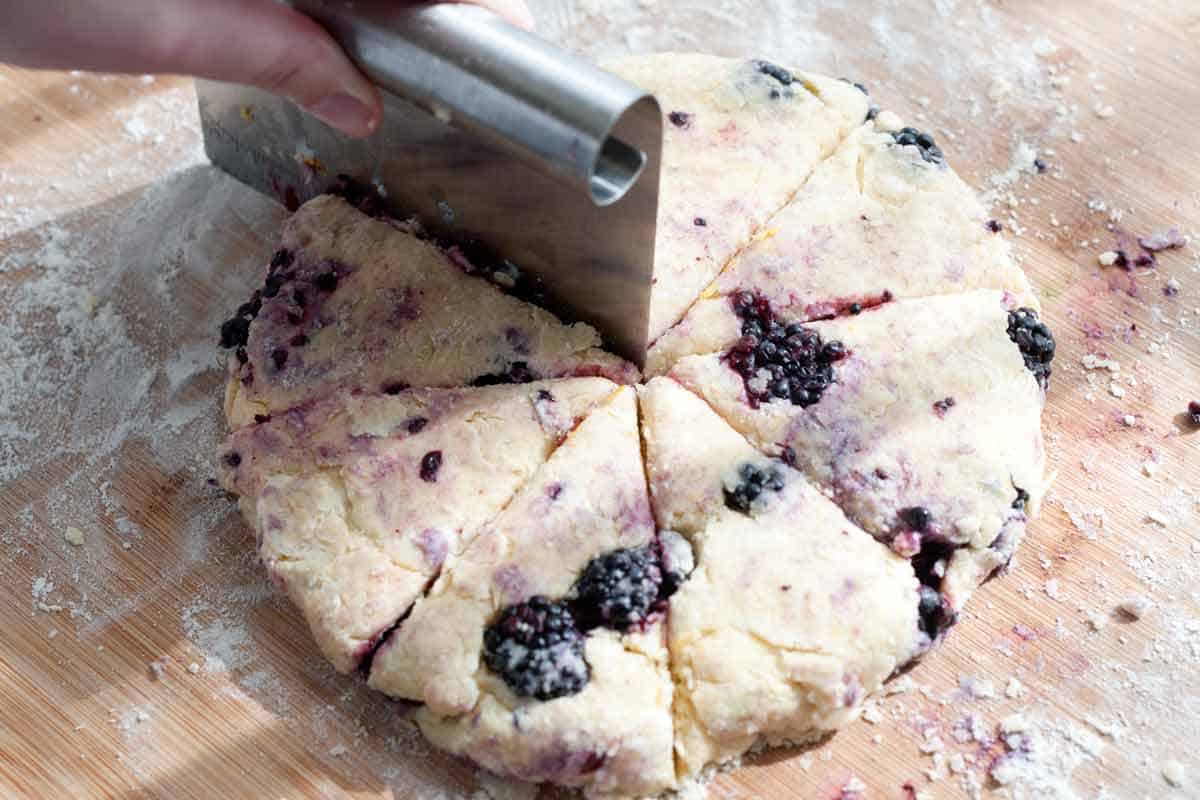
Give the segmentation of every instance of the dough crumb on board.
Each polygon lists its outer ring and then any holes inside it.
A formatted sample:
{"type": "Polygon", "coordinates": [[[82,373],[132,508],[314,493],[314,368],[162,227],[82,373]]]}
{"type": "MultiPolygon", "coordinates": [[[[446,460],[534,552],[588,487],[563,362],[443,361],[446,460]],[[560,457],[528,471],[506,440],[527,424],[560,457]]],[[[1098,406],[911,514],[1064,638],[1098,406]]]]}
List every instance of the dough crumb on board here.
{"type": "Polygon", "coordinates": [[[1182,788],[1186,786],[1187,782],[1187,776],[1185,767],[1179,761],[1169,760],[1163,763],[1162,772],[1163,777],[1167,783],[1173,787],[1182,788]]]}

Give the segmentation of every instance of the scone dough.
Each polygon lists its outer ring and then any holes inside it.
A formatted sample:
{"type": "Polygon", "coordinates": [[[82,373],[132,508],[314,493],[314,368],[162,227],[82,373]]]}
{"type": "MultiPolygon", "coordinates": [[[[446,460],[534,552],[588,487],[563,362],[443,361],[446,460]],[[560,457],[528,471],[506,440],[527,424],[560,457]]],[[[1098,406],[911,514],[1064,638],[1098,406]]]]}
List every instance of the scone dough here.
{"type": "Polygon", "coordinates": [[[868,113],[868,97],[849,83],[757,62],[733,60],[698,54],[667,53],[626,58],[607,65],[609,70],[654,93],[666,113],[654,279],[650,316],[650,337],[652,341],[677,322],[696,297],[762,224],[785,204],[807,176],[868,113]]]}
{"type": "Polygon", "coordinates": [[[675,695],[676,750],[683,774],[696,774],[706,765],[739,756],[757,742],[807,742],[840,728],[860,712],[862,701],[913,655],[920,641],[917,616],[917,581],[909,564],[852,523],[794,469],[769,461],[695,396],[668,378],[657,378],[641,389],[647,468],[660,528],[673,527],[694,545],[695,570],[671,602],[668,631],[675,695]],[[750,513],[730,509],[722,499],[746,464],[779,471],[784,485],[750,513]]]}
{"type": "Polygon", "coordinates": [[[461,247],[435,243],[414,223],[372,218],[336,196],[316,198],[291,217],[259,291],[220,330],[231,353],[225,410],[233,432],[218,454],[219,483],[237,496],[269,574],[300,609],[321,651],[340,672],[359,670],[380,693],[418,706],[411,716],[431,743],[500,775],[579,788],[587,797],[653,797],[760,744],[813,741],[854,720],[871,693],[947,634],[974,588],[1006,565],[1047,490],[1040,420],[1054,344],[1031,290],[994,223],[930,137],[873,108],[862,86],[756,61],[664,53],[624,59],[610,68],[655,93],[663,104],[665,134],[648,375],[604,350],[593,328],[565,323],[537,305],[517,266],[479,264],[461,247]]]}
{"type": "Polygon", "coordinates": [[[657,794],[673,786],[671,699],[661,619],[626,635],[600,629],[587,635],[586,652],[592,678],[580,693],[548,703],[518,697],[480,661],[484,629],[502,608],[536,596],[565,597],[590,560],[613,550],[646,546],[656,538],[642,466],[634,390],[625,387],[585,420],[457,562],[453,563],[374,658],[369,684],[393,696],[424,703],[416,722],[433,742],[452,752],[468,755],[486,768],[525,779],[585,787],[591,795],[618,793],[657,794]]]}
{"type": "Polygon", "coordinates": [[[239,495],[244,517],[258,531],[260,555],[269,573],[301,609],[324,655],[343,673],[355,668],[378,640],[424,591],[446,561],[459,553],[544,462],[575,425],[616,388],[600,377],[487,388],[410,390],[397,395],[332,396],[316,404],[294,408],[263,423],[234,432],[218,459],[221,486],[239,495]]]}
{"type": "Polygon", "coordinates": [[[746,291],[766,296],[779,313],[798,322],[844,315],[854,303],[867,309],[890,298],[922,297],[991,288],[1009,292],[1017,305],[1038,308],[1023,272],[1013,263],[1008,244],[988,226],[989,219],[974,193],[945,162],[927,162],[914,147],[898,147],[891,133],[877,120],[853,130],[833,155],[818,166],[791,203],[770,219],[754,239],[701,295],[683,321],[655,342],[645,370],[651,375],[662,374],[683,356],[721,350],[741,334],[728,297],[746,291]]]}
{"type": "Polygon", "coordinates": [[[565,325],[548,312],[503,293],[498,287],[463,271],[471,266],[462,255],[444,251],[393,222],[369,218],[338,197],[322,196],[307,203],[288,221],[243,352],[248,360],[230,359],[231,374],[225,401],[226,415],[234,428],[253,422],[255,417],[282,411],[333,391],[385,391],[410,387],[459,386],[503,380],[517,369],[528,379],[577,376],[604,376],[625,384],[638,379],[635,367],[600,349],[597,331],[583,324],[565,325]]]}
{"type": "MultiPolygon", "coordinates": [[[[977,578],[1006,563],[1023,533],[1027,516],[1038,508],[1044,492],[1045,456],[1040,427],[1042,392],[1007,333],[1010,297],[999,291],[981,290],[969,293],[892,302],[870,312],[808,325],[827,341],[841,342],[849,355],[835,366],[836,379],[817,403],[805,409],[782,400],[751,406],[741,377],[727,366],[721,353],[688,357],[676,364],[670,375],[699,395],[762,450],[791,460],[834,499],[854,522],[901,552],[916,549],[932,546],[969,549],[957,558],[981,559],[987,566],[977,578]],[[923,508],[930,518],[926,529],[914,532],[904,518],[906,509],[923,508]]],[[[950,599],[960,609],[975,582],[955,581],[950,599]]]]}

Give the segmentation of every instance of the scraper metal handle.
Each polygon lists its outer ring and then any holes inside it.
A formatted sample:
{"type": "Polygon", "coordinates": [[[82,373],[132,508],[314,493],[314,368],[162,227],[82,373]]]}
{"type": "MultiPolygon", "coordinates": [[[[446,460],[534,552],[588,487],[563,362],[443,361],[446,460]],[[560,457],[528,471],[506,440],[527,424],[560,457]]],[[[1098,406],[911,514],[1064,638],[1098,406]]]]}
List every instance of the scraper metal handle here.
{"type": "Polygon", "coordinates": [[[380,0],[292,0],[292,5],[324,26],[368,77],[381,88],[579,188],[601,207],[619,201],[641,176],[649,156],[637,143],[642,133],[638,120],[658,119],[658,103],[643,90],[527,32],[514,27],[483,7],[461,4],[413,6],[380,0]]]}

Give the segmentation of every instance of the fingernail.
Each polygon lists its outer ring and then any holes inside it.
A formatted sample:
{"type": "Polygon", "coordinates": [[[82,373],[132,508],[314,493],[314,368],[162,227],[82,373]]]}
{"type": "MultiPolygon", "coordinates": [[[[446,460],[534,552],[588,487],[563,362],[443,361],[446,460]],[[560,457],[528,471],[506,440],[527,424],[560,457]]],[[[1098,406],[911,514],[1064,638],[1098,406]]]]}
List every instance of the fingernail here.
{"type": "Polygon", "coordinates": [[[308,107],[308,112],[330,125],[352,136],[363,137],[370,135],[378,125],[378,120],[371,107],[349,94],[338,93],[326,97],[308,107]]]}

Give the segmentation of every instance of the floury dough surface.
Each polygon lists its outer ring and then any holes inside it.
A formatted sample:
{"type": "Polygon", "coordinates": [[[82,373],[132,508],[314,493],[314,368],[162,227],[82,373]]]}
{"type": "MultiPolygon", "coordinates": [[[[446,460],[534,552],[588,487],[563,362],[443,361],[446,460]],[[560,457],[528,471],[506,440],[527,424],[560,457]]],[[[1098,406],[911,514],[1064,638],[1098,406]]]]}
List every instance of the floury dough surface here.
{"type": "Polygon", "coordinates": [[[1025,276],[1013,262],[1007,242],[988,227],[989,218],[972,190],[944,163],[925,162],[915,147],[897,147],[888,129],[895,126],[894,115],[887,113],[853,131],[830,158],[822,163],[788,206],[771,218],[745,250],[707,287],[682,322],[657,341],[646,364],[648,375],[662,374],[684,355],[721,350],[741,334],[728,297],[747,290],[767,296],[777,312],[799,322],[843,314],[853,302],[869,307],[888,295],[897,298],[920,297],[991,288],[1009,291],[1023,306],[1038,307],[1025,276]]]}
{"type": "Polygon", "coordinates": [[[535,378],[604,375],[622,383],[637,380],[634,366],[598,349],[601,340],[595,330],[583,324],[565,325],[548,312],[503,293],[499,288],[464,272],[467,263],[408,233],[406,226],[369,218],[339,198],[325,195],[305,204],[285,225],[281,246],[285,262],[273,271],[282,278],[276,295],[263,298],[262,308],[250,327],[246,365],[231,358],[231,378],[226,398],[226,414],[234,428],[252,422],[254,417],[292,408],[324,392],[360,390],[376,392],[387,387],[462,386],[490,375],[503,375],[519,364],[535,378]]]}
{"type": "Polygon", "coordinates": [[[520,274],[489,273],[457,248],[441,249],[411,223],[373,219],[334,196],[312,200],[290,219],[261,289],[221,331],[231,355],[225,410],[234,433],[218,455],[220,484],[237,495],[269,574],[302,611],[322,652],[340,671],[363,670],[373,689],[418,706],[412,717],[431,742],[501,775],[578,787],[592,797],[655,796],[755,746],[818,739],[855,719],[867,697],[947,634],[973,588],[1006,565],[1047,488],[1040,418],[1052,349],[1032,312],[1037,302],[994,225],[930,139],[904,128],[852,84],[756,62],[671,54],[626,59],[612,68],[660,96],[667,119],[652,325],[656,337],[643,386],[637,368],[602,350],[596,332],[525,302],[520,274]]]}
{"type": "Polygon", "coordinates": [[[977,582],[959,580],[958,571],[969,569],[964,559],[985,564],[982,575],[970,570],[973,580],[1006,563],[1024,530],[1027,515],[1039,507],[1044,491],[1045,456],[1040,427],[1042,392],[1007,333],[1009,299],[999,291],[980,290],[972,293],[893,302],[867,313],[810,324],[826,341],[841,341],[849,354],[836,368],[837,379],[816,404],[807,408],[775,402],[750,406],[741,378],[716,354],[683,358],[669,374],[706,400],[718,413],[765,452],[780,454],[788,447],[799,467],[820,487],[830,493],[850,518],[880,539],[890,542],[902,530],[900,511],[918,506],[927,510],[932,519],[926,538],[968,550],[955,552],[952,600],[959,608],[977,582]],[[1014,507],[1021,489],[1027,494],[1025,508],[1014,507]]]}
{"type": "Polygon", "coordinates": [[[547,703],[517,696],[481,662],[482,630],[503,608],[538,595],[563,598],[591,559],[611,551],[648,545],[656,536],[642,465],[635,392],[626,387],[587,418],[457,562],[453,563],[374,659],[369,685],[392,696],[424,703],[416,718],[419,726],[436,745],[471,758],[488,769],[512,774],[522,779],[585,787],[590,794],[625,793],[655,795],[673,786],[671,700],[661,615],[643,630],[620,635],[612,631],[594,631],[587,636],[586,653],[592,676],[582,692],[547,703]]]}
{"type": "Polygon", "coordinates": [[[654,93],[668,117],[664,122],[663,168],[655,263],[655,281],[650,314],[650,337],[652,341],[676,323],[703,289],[768,218],[782,207],[810,173],[865,116],[868,109],[868,97],[848,83],[797,71],[786,86],[754,63],[694,54],[657,54],[624,59],[607,65],[613,72],[654,93]]]}
{"type": "Polygon", "coordinates": [[[693,545],[695,570],[671,601],[669,644],[675,689],[676,750],[684,774],[695,774],[707,764],[735,758],[758,742],[809,741],[835,730],[858,715],[863,700],[915,654],[921,640],[917,617],[917,581],[910,565],[846,519],[842,512],[796,471],[764,457],[695,395],[668,378],[656,378],[641,390],[646,465],[660,528],[680,532],[693,545]],[[748,514],[727,508],[722,499],[743,463],[779,470],[785,485],[748,514]]]}
{"type": "Polygon", "coordinates": [[[302,611],[323,654],[343,673],[357,666],[374,641],[397,620],[422,593],[447,559],[456,556],[537,470],[574,425],[616,388],[605,379],[588,378],[488,388],[411,390],[396,396],[370,395],[331,397],[310,406],[300,407],[234,433],[218,460],[221,486],[239,495],[244,518],[258,531],[260,555],[270,574],[302,611]]]}

